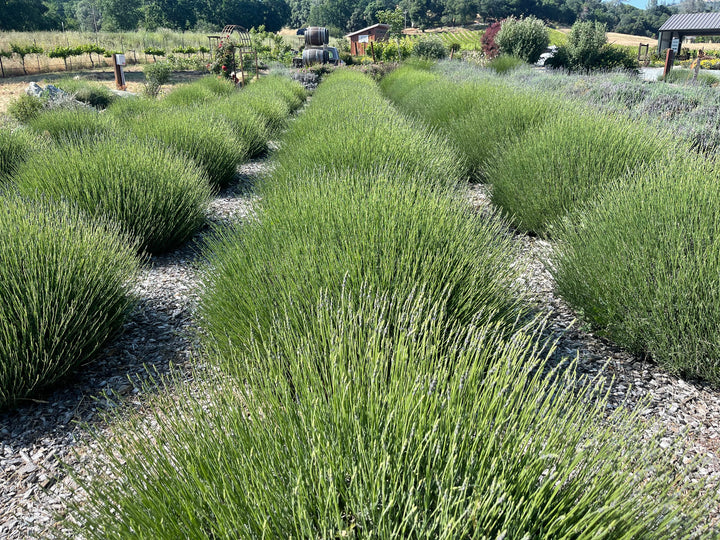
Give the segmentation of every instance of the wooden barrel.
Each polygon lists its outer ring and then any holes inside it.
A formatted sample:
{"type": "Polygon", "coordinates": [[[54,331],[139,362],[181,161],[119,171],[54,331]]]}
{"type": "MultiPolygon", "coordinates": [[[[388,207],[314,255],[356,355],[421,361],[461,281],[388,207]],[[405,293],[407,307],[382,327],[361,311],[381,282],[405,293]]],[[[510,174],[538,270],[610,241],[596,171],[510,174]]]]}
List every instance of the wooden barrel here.
{"type": "Polygon", "coordinates": [[[329,31],[324,27],[308,27],[305,32],[305,46],[320,46],[327,45],[329,41],[329,31]]]}
{"type": "Polygon", "coordinates": [[[302,54],[302,58],[303,66],[307,66],[319,63],[322,64],[329,63],[329,55],[328,51],[323,49],[305,48],[302,54]]]}

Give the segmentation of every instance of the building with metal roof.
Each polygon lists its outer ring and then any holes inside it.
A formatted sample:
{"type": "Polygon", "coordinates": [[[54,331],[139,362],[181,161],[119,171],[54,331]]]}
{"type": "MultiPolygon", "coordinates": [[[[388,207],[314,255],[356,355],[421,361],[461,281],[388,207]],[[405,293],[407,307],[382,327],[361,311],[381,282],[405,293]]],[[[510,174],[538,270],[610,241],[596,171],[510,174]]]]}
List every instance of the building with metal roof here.
{"type": "Polygon", "coordinates": [[[678,14],[673,15],[662,25],[658,31],[658,54],[669,48],[674,48],[676,54],[680,54],[680,48],[685,37],[690,36],[701,36],[720,35],[720,13],[700,13],[678,14]]]}

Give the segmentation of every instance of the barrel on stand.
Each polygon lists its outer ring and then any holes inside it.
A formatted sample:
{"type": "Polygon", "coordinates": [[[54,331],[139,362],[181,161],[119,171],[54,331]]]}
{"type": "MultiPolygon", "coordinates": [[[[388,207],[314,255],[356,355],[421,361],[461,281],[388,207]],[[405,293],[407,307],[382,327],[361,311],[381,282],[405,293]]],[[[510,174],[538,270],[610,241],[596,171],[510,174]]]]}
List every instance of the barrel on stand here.
{"type": "Polygon", "coordinates": [[[305,32],[305,46],[321,46],[329,44],[329,31],[324,27],[308,27],[305,32]]]}
{"type": "Polygon", "coordinates": [[[324,64],[329,63],[329,51],[322,49],[311,49],[305,48],[302,53],[302,60],[303,66],[308,66],[319,63],[324,64]]]}

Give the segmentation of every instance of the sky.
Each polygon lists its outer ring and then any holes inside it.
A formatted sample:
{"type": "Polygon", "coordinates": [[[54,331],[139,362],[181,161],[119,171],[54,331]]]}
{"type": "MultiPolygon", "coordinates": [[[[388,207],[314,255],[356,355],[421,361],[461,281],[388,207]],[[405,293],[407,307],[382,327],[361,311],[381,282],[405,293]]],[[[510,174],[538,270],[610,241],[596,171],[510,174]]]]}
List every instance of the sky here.
{"type": "Polygon", "coordinates": [[[647,4],[647,0],[626,0],[623,2],[639,8],[644,9],[645,9],[647,4]]]}

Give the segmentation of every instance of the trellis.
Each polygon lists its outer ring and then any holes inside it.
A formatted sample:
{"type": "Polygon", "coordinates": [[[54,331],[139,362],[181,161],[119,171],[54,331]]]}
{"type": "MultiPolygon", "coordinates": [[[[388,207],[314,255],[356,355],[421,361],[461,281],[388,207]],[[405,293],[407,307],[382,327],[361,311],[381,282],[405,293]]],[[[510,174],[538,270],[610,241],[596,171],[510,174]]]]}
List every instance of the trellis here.
{"type": "MultiPolygon", "coordinates": [[[[233,52],[236,57],[238,53],[240,57],[240,81],[243,86],[246,84],[245,73],[244,56],[251,53],[254,57],[255,73],[258,74],[258,60],[257,53],[253,47],[251,37],[249,33],[244,27],[237,25],[226,25],[223,29],[220,35],[208,35],[211,50],[217,51],[221,40],[230,40],[233,45],[233,52]]],[[[233,77],[235,83],[238,83],[237,71],[233,77]]]]}

